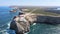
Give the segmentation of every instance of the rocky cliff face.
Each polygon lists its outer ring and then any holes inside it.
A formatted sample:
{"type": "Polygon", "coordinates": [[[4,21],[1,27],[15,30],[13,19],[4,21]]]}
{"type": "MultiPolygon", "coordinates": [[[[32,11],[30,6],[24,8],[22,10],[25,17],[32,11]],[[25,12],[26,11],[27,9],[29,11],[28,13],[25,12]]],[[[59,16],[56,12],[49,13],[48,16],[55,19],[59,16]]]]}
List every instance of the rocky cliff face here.
{"type": "MultiPolygon", "coordinates": [[[[38,23],[43,23],[54,24],[60,24],[60,16],[50,16],[38,15],[31,15],[28,19],[30,22],[35,23],[33,22],[38,23]]],[[[27,18],[27,17],[26,16],[26,18],[27,18]]]]}
{"type": "Polygon", "coordinates": [[[19,17],[18,16],[14,19],[13,19],[10,25],[10,29],[15,30],[16,34],[23,34],[27,32],[29,32],[30,28],[30,25],[28,21],[28,23],[26,22],[21,22],[19,21],[19,17]],[[27,24],[28,24],[28,25],[27,26],[27,24]]]}
{"type": "Polygon", "coordinates": [[[23,32],[28,32],[29,31],[30,26],[27,26],[34,23],[48,23],[48,24],[60,24],[60,17],[57,17],[57,16],[44,16],[44,15],[27,15],[26,18],[29,24],[27,25],[25,23],[17,22],[19,18],[18,19],[16,19],[16,21],[14,21],[14,19],[12,21],[10,25],[10,29],[12,29],[15,30],[16,33],[23,33],[23,32]],[[23,26],[21,27],[21,26],[23,26]],[[26,29],[26,28],[28,28],[26,29]],[[24,30],[24,31],[23,31],[24,30]],[[27,30],[27,31],[26,31],[27,30]]]}
{"type": "Polygon", "coordinates": [[[54,24],[60,24],[60,17],[54,16],[44,16],[40,15],[42,16],[39,15],[35,18],[38,20],[34,22],[39,23],[43,23],[54,24]]]}

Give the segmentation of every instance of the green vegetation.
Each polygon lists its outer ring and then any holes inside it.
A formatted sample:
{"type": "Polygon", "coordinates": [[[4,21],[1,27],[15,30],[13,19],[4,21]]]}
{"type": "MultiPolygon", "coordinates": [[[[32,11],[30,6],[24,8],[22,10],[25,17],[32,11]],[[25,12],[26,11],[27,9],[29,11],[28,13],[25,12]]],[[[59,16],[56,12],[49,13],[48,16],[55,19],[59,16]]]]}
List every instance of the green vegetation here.
{"type": "MultiPolygon", "coordinates": [[[[33,12],[31,13],[40,14],[48,15],[52,15],[56,16],[60,15],[60,14],[50,12],[46,12],[42,9],[38,9],[33,12]]],[[[26,11],[28,12],[32,11],[30,10],[31,11],[26,11]]],[[[32,10],[33,10],[33,9],[32,8],[32,10]]]]}

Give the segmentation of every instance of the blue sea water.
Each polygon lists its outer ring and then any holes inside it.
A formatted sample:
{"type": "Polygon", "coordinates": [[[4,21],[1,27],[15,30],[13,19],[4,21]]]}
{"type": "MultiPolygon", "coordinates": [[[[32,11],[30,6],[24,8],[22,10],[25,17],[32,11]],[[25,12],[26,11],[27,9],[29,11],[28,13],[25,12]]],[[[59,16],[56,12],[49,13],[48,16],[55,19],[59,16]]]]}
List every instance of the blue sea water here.
{"type": "MultiPolygon", "coordinates": [[[[0,34],[15,34],[15,31],[14,30],[10,30],[9,27],[11,21],[14,16],[18,15],[18,11],[16,12],[8,12],[13,8],[5,7],[0,7],[0,34]]],[[[60,34],[60,25],[52,25],[46,24],[42,24],[36,23],[38,24],[32,25],[31,24],[30,31],[28,34],[60,34]]]]}
{"type": "Polygon", "coordinates": [[[14,16],[18,15],[18,11],[16,12],[8,12],[13,8],[5,7],[0,7],[0,34],[13,34],[12,31],[14,30],[10,30],[8,25],[9,25],[11,21],[14,16]]]}

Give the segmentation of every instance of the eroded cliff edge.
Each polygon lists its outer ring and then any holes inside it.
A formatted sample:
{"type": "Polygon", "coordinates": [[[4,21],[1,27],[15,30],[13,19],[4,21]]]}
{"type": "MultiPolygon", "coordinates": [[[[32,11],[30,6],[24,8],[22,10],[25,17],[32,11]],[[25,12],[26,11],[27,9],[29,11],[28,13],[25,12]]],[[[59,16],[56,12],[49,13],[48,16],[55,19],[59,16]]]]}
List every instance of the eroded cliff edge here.
{"type": "MultiPolygon", "coordinates": [[[[36,15],[36,14],[31,14],[26,16],[27,21],[29,21],[28,23],[29,23],[29,25],[33,24],[33,23],[48,23],[48,24],[60,24],[60,16],[45,16],[45,15],[36,15]]],[[[31,26],[25,27],[27,25],[23,24],[23,25],[26,25],[21,27],[20,27],[21,26],[20,23],[17,22],[16,21],[12,20],[11,24],[10,24],[10,29],[12,29],[15,30],[15,32],[19,34],[19,33],[23,33],[23,32],[22,30],[24,27],[26,28],[28,28],[27,33],[30,27],[31,26]],[[23,27],[23,28],[22,27],[23,27]],[[28,27],[29,27],[29,28],[28,27]]]]}
{"type": "MultiPolygon", "coordinates": [[[[31,22],[34,23],[35,22],[36,23],[60,24],[60,16],[47,15],[47,16],[42,14],[40,15],[40,14],[33,14],[33,15],[30,15],[30,18],[27,19],[30,19],[31,22]]],[[[28,16],[29,16],[29,15],[28,16]]]]}
{"type": "Polygon", "coordinates": [[[60,24],[60,17],[58,16],[47,16],[37,15],[36,19],[37,18],[36,24],[37,23],[43,23],[54,24],[60,24]]]}

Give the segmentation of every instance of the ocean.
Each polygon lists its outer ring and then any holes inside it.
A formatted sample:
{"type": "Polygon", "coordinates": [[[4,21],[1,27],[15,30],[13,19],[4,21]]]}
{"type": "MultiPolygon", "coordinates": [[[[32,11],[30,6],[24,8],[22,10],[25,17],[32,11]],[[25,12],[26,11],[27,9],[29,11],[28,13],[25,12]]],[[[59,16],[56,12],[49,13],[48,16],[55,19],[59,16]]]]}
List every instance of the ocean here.
{"type": "MultiPolygon", "coordinates": [[[[9,29],[11,21],[12,20],[14,16],[18,15],[18,11],[16,12],[8,12],[13,8],[5,7],[0,7],[0,34],[15,34],[15,32],[16,31],[12,30],[9,29]]],[[[38,23],[34,25],[32,24],[30,27],[30,32],[27,34],[60,34],[60,25],[55,25],[45,24],[41,23],[43,24],[40,23],[38,23]]]]}
{"type": "Polygon", "coordinates": [[[0,7],[0,34],[14,34],[12,32],[15,30],[10,30],[9,28],[11,20],[13,19],[13,17],[18,15],[18,11],[16,12],[8,12],[13,8],[5,7],[0,7]]]}

